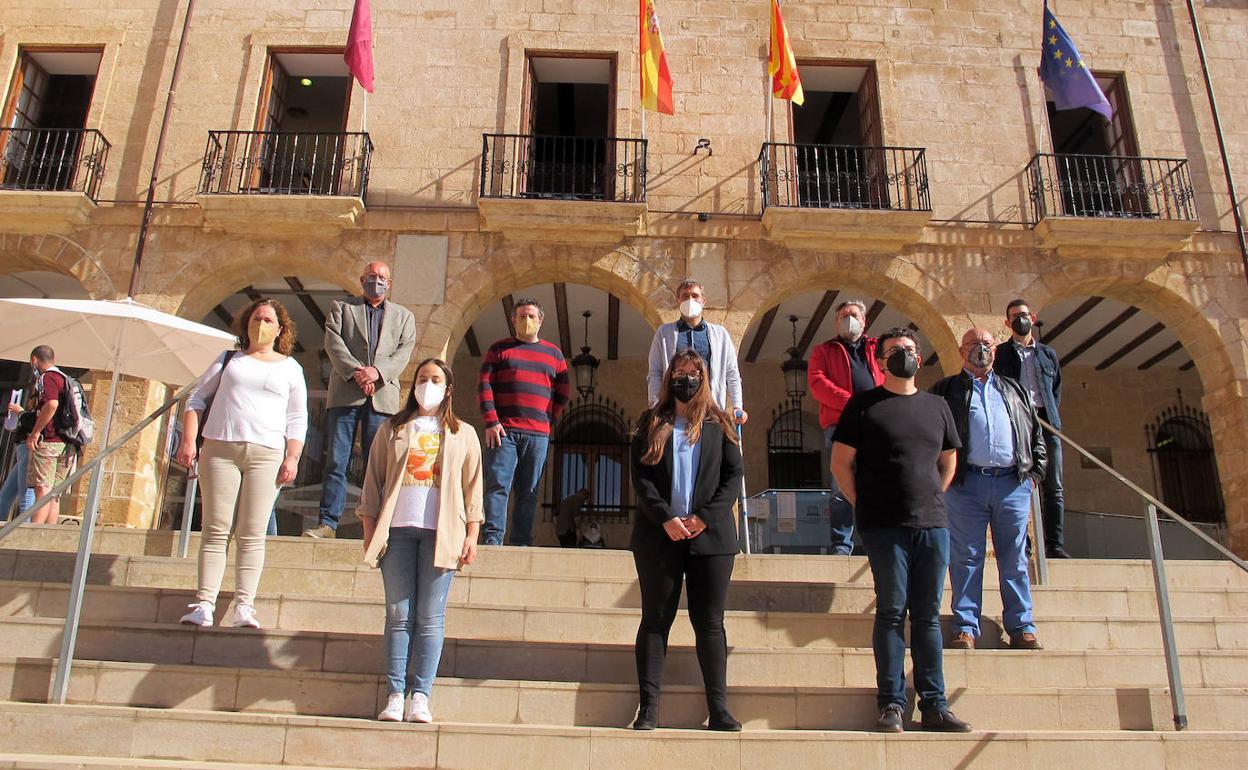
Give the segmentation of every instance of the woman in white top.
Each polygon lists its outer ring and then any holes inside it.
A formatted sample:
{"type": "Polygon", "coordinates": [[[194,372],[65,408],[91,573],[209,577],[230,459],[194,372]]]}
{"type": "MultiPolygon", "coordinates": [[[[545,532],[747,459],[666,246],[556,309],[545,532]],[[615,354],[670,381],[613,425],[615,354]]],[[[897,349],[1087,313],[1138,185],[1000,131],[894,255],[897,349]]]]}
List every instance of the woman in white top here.
{"type": "Polygon", "coordinates": [[[456,418],[452,408],[453,374],[443,361],[430,358],[420,363],[406,406],[379,429],[372,444],[358,514],[363,526],[365,561],[382,569],[386,606],[384,650],[390,696],[378,719],[389,721],[432,722],[429,697],[443,646],[445,608],[454,571],[473,562],[483,515],[480,441],[474,429],[456,418]],[[411,695],[405,712],[405,695],[411,695]]]}
{"type": "Polygon", "coordinates": [[[202,419],[203,446],[198,458],[203,507],[197,600],[180,622],[191,625],[212,626],[216,602],[225,569],[227,544],[237,511],[236,591],[234,613],[230,624],[236,627],[260,628],[253,605],[263,565],[267,524],[279,488],[295,479],[307,428],[307,392],[302,367],[290,356],[295,346],[295,326],[279,301],[261,298],[250,304],[234,321],[238,350],[224,353],[212,365],[188,401],[177,460],[189,468],[196,459],[196,445],[202,419]]]}

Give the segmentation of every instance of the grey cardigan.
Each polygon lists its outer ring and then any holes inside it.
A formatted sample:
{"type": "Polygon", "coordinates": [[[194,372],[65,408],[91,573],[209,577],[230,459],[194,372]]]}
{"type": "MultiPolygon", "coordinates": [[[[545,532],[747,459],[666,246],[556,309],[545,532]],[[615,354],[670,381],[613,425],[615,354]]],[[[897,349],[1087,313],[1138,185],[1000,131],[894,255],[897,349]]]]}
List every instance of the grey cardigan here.
{"type": "MultiPolygon", "coordinates": [[[[744,408],[739,368],[736,349],[728,332],[723,326],[714,324],[706,321],[711,352],[711,381],[712,395],[718,405],[730,413],[736,408],[744,408]]],[[[654,335],[649,354],[647,383],[648,389],[648,403],[653,406],[657,401],[662,380],[673,355],[677,352],[677,322],[662,324],[654,335]]]]}
{"type": "Polygon", "coordinates": [[[377,369],[382,379],[372,397],[374,410],[386,414],[396,414],[401,407],[402,397],[399,387],[399,379],[408,363],[415,345],[415,322],[413,313],[391,300],[385,300],[383,318],[377,349],[371,356],[368,347],[368,328],[362,296],[334,302],[325,326],[324,346],[332,367],[328,388],[328,409],[363,404],[367,397],[352,378],[356,368],[372,365],[377,369]]]}

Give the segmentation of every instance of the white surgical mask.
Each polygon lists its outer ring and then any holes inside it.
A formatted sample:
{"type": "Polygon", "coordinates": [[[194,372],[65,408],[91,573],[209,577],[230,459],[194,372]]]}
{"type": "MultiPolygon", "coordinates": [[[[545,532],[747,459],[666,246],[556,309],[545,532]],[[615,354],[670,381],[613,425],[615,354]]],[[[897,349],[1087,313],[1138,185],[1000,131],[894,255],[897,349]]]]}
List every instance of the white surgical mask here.
{"type": "Polygon", "coordinates": [[[695,318],[700,316],[704,309],[704,305],[696,300],[692,299],[686,299],[679,304],[679,311],[684,318],[695,318]]]}
{"type": "Polygon", "coordinates": [[[446,391],[446,386],[440,383],[436,383],[432,381],[426,381],[415,386],[414,391],[417,401],[421,407],[427,410],[431,410],[435,409],[441,405],[444,399],[446,391]]]}
{"type": "Polygon", "coordinates": [[[838,334],[844,339],[851,341],[855,341],[859,338],[863,331],[863,322],[855,316],[851,315],[847,315],[840,320],[837,325],[838,334]]]}

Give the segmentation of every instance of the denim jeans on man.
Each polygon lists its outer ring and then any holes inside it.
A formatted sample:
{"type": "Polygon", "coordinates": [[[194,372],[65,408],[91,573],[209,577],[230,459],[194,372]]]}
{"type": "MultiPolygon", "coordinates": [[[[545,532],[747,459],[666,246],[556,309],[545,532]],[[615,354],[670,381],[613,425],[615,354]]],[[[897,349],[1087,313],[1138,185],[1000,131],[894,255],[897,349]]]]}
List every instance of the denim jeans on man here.
{"type": "Polygon", "coordinates": [[[455,570],[438,568],[434,565],[436,530],[413,527],[398,527],[390,530],[386,550],[378,563],[382,572],[386,606],[384,649],[389,692],[409,694],[418,692],[429,695],[438,667],[443,646],[446,603],[455,570]]]}
{"type": "MultiPolygon", "coordinates": [[[[851,555],[854,545],[853,537],[854,527],[854,508],[843,496],[834,476],[829,475],[830,485],[829,513],[831,530],[830,551],[831,555],[851,555]]],[[[830,465],[832,439],[837,426],[833,424],[824,429],[825,467],[830,465]]]]}
{"type": "Polygon", "coordinates": [[[514,485],[515,502],[510,545],[531,546],[538,490],[546,461],[549,436],[516,430],[507,430],[499,447],[484,449],[485,490],[484,495],[484,545],[502,545],[507,527],[508,501],[514,485]]]}
{"type": "Polygon", "coordinates": [[[34,489],[27,484],[29,452],[27,444],[23,443],[16,446],[14,454],[14,463],[0,488],[0,522],[7,521],[15,502],[19,502],[17,512],[21,513],[32,507],[35,501],[34,489]]]}
{"type": "Polygon", "coordinates": [[[877,674],[877,705],[881,709],[893,704],[906,708],[904,660],[905,648],[904,623],[909,613],[914,685],[921,713],[948,709],[944,689],[942,639],[940,608],[949,556],[949,533],[947,529],[894,527],[882,529],[859,529],[872,571],[877,605],[872,638],[877,674]]]}
{"type": "Polygon", "coordinates": [[[949,570],[952,595],[951,604],[957,631],[979,637],[985,562],[986,529],[990,527],[999,575],[999,585],[1004,608],[1003,623],[1007,634],[1035,633],[1027,560],[1024,551],[1033,482],[1029,480],[1019,483],[1016,474],[989,476],[967,469],[961,483],[950,487],[945,497],[950,523],[950,561],[949,570]]]}
{"type": "Polygon", "coordinates": [[[346,503],[347,472],[351,459],[353,444],[358,434],[360,439],[362,464],[366,466],[371,445],[377,430],[389,416],[372,410],[371,400],[359,405],[327,409],[327,433],[330,440],[320,506],[320,522],[336,530],[346,503]]]}

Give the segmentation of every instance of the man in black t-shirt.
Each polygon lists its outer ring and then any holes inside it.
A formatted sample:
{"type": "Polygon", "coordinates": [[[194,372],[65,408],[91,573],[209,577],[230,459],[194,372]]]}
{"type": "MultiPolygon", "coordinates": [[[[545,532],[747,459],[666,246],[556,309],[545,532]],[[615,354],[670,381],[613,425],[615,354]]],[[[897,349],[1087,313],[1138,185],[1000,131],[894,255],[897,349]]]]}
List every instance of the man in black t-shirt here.
{"type": "Polygon", "coordinates": [[[921,362],[915,332],[896,327],[880,337],[875,352],[886,374],[883,386],[856,394],[847,402],[833,437],[831,469],[844,496],[855,506],[855,517],[872,569],[877,608],[872,639],[877,672],[878,731],[903,732],[906,702],[904,664],[905,651],[904,622],[909,612],[915,687],[925,731],[969,732],[971,726],[950,712],[944,691],[940,606],[949,556],[948,520],[943,494],[953,479],[960,440],[950,409],[942,398],[917,390],[914,379],[921,362]]]}

